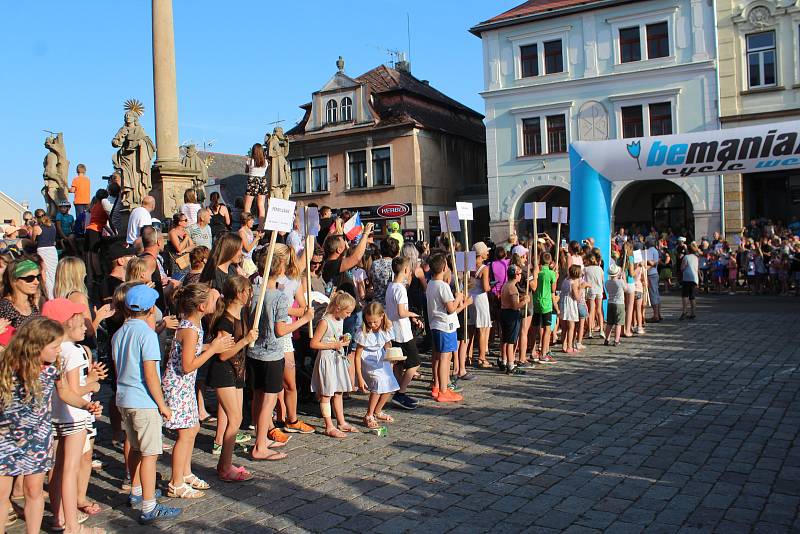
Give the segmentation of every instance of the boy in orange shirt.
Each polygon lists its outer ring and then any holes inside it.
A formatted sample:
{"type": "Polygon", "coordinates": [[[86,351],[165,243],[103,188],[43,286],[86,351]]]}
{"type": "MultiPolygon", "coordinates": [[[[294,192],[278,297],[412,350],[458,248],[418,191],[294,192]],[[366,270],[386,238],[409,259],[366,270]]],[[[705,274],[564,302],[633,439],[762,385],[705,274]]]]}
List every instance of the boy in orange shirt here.
{"type": "Polygon", "coordinates": [[[85,176],[86,168],[84,164],[78,164],[76,168],[77,175],[73,180],[69,192],[74,193],[74,203],[77,221],[83,212],[87,211],[91,200],[91,185],[89,177],[85,176]]]}

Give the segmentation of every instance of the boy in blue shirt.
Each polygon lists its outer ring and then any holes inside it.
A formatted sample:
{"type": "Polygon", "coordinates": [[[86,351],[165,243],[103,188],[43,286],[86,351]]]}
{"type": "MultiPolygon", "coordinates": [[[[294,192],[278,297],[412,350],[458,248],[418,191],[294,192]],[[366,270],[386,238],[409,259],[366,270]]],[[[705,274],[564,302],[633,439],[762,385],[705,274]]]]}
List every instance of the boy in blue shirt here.
{"type": "Polygon", "coordinates": [[[117,373],[116,402],[131,450],[127,462],[132,478],[132,486],[129,502],[132,507],[142,506],[141,523],[148,524],[158,519],[176,518],[181,513],[181,509],[168,507],[157,503],[156,482],[156,462],[162,451],[161,419],[169,420],[173,414],[163,399],[159,364],[161,357],[158,336],[148,323],[153,320],[158,293],[144,283],[130,287],[125,298],[126,321],[112,337],[112,354],[117,373]]]}

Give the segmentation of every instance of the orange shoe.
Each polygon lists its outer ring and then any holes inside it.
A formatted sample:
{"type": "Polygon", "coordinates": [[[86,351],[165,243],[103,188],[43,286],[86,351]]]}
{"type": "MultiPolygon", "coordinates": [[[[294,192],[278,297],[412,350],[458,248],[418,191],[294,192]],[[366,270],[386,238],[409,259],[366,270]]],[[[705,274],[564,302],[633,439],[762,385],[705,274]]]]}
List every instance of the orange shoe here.
{"type": "Polygon", "coordinates": [[[292,433],[308,434],[312,434],[315,432],[314,428],[300,420],[298,420],[294,423],[285,423],[284,428],[285,432],[292,433]]]}
{"type": "Polygon", "coordinates": [[[445,390],[440,392],[438,396],[434,399],[438,402],[444,402],[442,403],[451,402],[458,402],[463,401],[463,396],[449,390],[445,390]]]}
{"type": "Polygon", "coordinates": [[[439,395],[439,388],[433,387],[431,390],[431,395],[435,400],[439,395]]]}
{"type": "Polygon", "coordinates": [[[280,443],[285,443],[289,441],[290,437],[277,428],[272,428],[268,433],[268,439],[280,443]]]}

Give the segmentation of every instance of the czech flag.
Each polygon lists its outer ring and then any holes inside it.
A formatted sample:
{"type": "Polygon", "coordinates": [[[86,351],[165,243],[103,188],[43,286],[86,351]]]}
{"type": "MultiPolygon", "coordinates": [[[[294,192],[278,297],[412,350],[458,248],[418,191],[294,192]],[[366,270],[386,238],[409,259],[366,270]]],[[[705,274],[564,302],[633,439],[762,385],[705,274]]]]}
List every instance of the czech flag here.
{"type": "Polygon", "coordinates": [[[357,211],[352,217],[343,224],[343,231],[346,237],[349,241],[353,240],[359,236],[363,230],[362,222],[361,221],[360,216],[357,211]]]}

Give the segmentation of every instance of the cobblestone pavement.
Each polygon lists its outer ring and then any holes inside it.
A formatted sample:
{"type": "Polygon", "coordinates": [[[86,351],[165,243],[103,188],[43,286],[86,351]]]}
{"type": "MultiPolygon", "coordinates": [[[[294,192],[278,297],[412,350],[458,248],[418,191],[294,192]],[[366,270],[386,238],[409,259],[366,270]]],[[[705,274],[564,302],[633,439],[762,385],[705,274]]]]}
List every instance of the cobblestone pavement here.
{"type": "MultiPolygon", "coordinates": [[[[287,448],[291,458],[281,462],[254,463],[239,457],[258,478],[240,485],[218,483],[214,474],[215,458],[206,452],[195,455],[196,472],[214,485],[209,497],[198,501],[170,501],[185,510],[179,521],[157,525],[168,532],[366,532],[522,532],[692,532],[799,532],[800,491],[800,384],[798,338],[799,298],[724,297],[702,299],[696,321],[677,322],[677,298],[667,298],[667,321],[650,327],[647,336],[626,340],[619,348],[606,348],[591,340],[589,350],[577,357],[561,357],[558,364],[516,378],[481,370],[479,379],[465,386],[466,403],[456,407],[423,400],[417,412],[392,412],[397,419],[386,438],[364,433],[347,440],[333,440],[320,435],[294,436],[287,448]]],[[[91,492],[108,510],[87,523],[129,533],[155,531],[138,525],[119,490],[121,470],[119,455],[102,444],[97,451],[107,467],[93,477],[91,492]]],[[[366,404],[363,396],[345,404],[350,421],[358,422],[366,404]]],[[[208,451],[212,438],[209,428],[198,439],[199,447],[208,451]]],[[[168,455],[161,460],[161,473],[168,476],[168,455]]],[[[424,382],[415,382],[415,394],[424,395],[424,382]]],[[[308,415],[307,421],[318,426],[320,420],[308,415]]]]}

